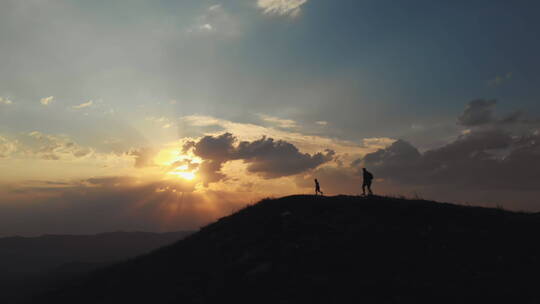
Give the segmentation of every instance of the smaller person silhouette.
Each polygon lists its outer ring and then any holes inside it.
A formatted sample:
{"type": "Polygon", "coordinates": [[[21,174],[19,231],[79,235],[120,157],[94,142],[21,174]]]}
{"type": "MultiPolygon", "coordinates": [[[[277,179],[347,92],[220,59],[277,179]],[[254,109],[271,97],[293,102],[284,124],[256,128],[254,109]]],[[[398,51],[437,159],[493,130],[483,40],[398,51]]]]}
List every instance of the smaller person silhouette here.
{"type": "Polygon", "coordinates": [[[318,195],[320,192],[321,197],[323,194],[323,193],[320,188],[320,185],[317,179],[314,179],[315,185],[315,195],[318,195]]]}
{"type": "Polygon", "coordinates": [[[373,178],[373,174],[366,170],[366,168],[362,168],[363,172],[363,182],[362,187],[363,195],[366,195],[366,187],[368,190],[369,195],[371,195],[373,194],[371,188],[372,181],[374,177],[373,178]]]}

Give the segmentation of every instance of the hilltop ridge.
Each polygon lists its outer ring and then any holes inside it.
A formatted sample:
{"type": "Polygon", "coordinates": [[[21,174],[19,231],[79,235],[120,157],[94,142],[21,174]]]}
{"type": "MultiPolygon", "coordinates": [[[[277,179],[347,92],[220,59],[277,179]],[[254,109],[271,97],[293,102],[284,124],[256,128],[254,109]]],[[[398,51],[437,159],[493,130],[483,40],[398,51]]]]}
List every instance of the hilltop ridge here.
{"type": "Polygon", "coordinates": [[[540,220],[537,215],[485,208],[463,206],[419,200],[411,200],[373,196],[367,197],[344,196],[324,197],[298,195],[275,199],[267,199],[208,225],[185,239],[141,257],[110,267],[36,299],[32,303],[350,303],[476,303],[480,302],[503,303],[538,303],[540,297],[536,291],[540,269],[540,242],[536,241],[540,227],[540,220]]]}

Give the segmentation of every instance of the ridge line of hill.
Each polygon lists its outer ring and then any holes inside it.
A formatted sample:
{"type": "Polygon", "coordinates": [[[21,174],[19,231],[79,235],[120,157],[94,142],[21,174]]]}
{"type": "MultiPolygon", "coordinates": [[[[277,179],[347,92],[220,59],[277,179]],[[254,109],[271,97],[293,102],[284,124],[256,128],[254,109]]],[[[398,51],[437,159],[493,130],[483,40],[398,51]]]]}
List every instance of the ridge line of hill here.
{"type": "Polygon", "coordinates": [[[537,215],[491,208],[458,205],[422,200],[410,200],[376,196],[363,197],[347,196],[317,197],[310,195],[296,195],[275,199],[265,199],[204,227],[183,240],[144,255],[99,271],[47,294],[34,303],[168,303],[476,303],[480,302],[503,303],[538,303],[540,298],[536,292],[540,270],[540,242],[535,241],[540,230],[540,221],[537,215]]]}

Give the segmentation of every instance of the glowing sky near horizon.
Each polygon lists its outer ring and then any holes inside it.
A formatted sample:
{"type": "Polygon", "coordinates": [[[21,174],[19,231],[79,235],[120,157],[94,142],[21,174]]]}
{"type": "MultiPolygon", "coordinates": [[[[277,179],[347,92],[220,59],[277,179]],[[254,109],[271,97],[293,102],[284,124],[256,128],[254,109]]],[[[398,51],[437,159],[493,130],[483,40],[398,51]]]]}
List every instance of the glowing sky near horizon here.
{"type": "Polygon", "coordinates": [[[0,209],[0,236],[54,233],[90,233],[119,230],[163,231],[195,228],[264,197],[313,192],[313,178],[318,178],[325,194],[358,194],[361,186],[360,167],[366,166],[376,175],[374,190],[380,194],[422,196],[426,198],[539,212],[540,144],[539,23],[535,13],[540,5],[530,1],[406,1],[308,0],[152,1],[8,0],[0,2],[0,209]]]}

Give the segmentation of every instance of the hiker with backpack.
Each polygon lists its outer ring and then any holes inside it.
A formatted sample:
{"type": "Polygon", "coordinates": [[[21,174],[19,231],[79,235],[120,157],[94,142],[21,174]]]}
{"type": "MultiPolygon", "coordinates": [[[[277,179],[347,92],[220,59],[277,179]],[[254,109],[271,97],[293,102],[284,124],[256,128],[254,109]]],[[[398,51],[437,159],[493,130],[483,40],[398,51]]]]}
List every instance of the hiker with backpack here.
{"type": "Polygon", "coordinates": [[[373,178],[373,174],[366,170],[366,168],[362,168],[363,172],[363,180],[362,189],[364,197],[366,194],[366,187],[367,187],[369,195],[373,195],[371,188],[372,181],[374,177],[373,178]]]}

